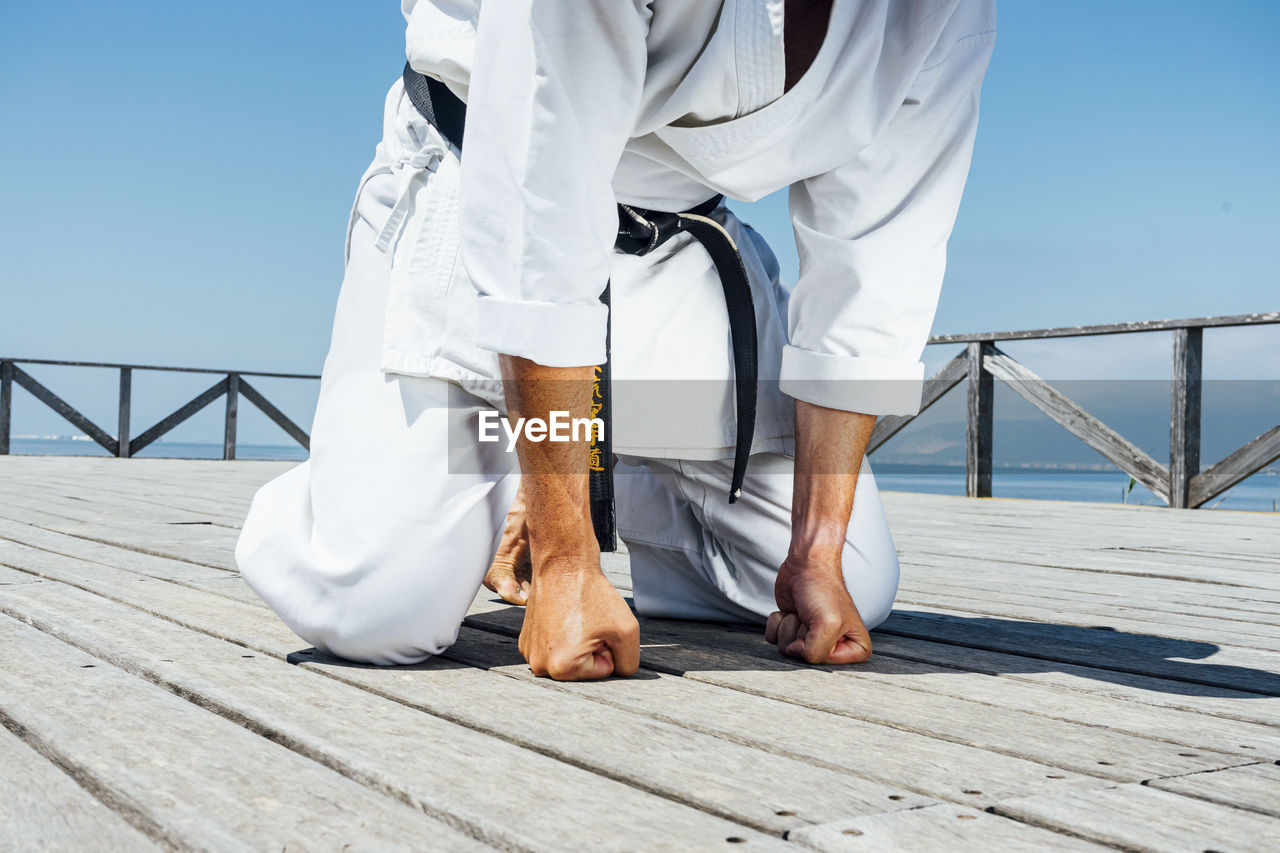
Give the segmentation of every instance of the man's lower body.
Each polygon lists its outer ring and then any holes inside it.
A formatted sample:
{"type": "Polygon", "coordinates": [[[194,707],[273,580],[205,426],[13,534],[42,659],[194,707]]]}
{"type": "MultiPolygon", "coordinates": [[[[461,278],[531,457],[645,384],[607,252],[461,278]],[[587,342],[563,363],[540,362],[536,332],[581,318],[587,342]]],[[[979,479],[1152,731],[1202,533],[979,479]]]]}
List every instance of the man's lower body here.
{"type": "MultiPolygon", "coordinates": [[[[480,412],[493,409],[493,390],[467,369],[422,370],[386,344],[395,336],[429,351],[450,350],[442,336],[458,336],[467,319],[446,302],[433,311],[421,289],[448,287],[452,257],[441,277],[439,259],[455,246],[456,158],[446,149],[439,160],[422,154],[440,142],[408,112],[395,87],[388,99],[386,137],[358,192],[349,235],[349,255],[313,427],[310,459],[264,486],[254,499],[235,555],[245,579],[290,628],[315,647],[347,659],[384,664],[414,663],[451,645],[483,579],[520,482],[518,462],[504,442],[478,442],[480,412]]],[[[635,606],[640,615],[760,623],[774,610],[773,581],[787,553],[791,530],[792,461],[780,452],[754,453],[739,502],[727,502],[732,446],[722,455],[665,451],[659,457],[622,451],[615,475],[619,532],[630,553],[635,606]]],[[[898,563],[870,467],[863,462],[843,555],[844,580],[868,629],[887,618],[897,588],[898,563]]],[[[672,326],[651,329],[624,315],[630,292],[638,313],[660,287],[628,288],[628,280],[644,277],[635,259],[621,257],[615,272],[615,335],[615,381],[624,382],[646,359],[625,356],[629,343],[651,336],[672,343],[672,326]]],[[[677,249],[663,261],[666,279],[700,247],[677,249]]],[[[757,449],[783,450],[787,444],[766,428],[757,449]]],[[[449,365],[482,361],[481,357],[455,345],[449,365]]],[[[761,345],[777,340],[765,330],[761,345]]]]}

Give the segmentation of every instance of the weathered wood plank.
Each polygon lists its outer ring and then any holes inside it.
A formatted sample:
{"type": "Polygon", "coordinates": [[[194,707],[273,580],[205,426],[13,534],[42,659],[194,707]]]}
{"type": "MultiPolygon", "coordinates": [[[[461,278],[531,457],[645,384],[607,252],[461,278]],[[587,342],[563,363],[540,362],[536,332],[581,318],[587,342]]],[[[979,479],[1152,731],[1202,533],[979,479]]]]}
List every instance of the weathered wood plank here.
{"type": "Polygon", "coordinates": [[[168,580],[201,579],[213,579],[238,575],[233,569],[213,567],[184,560],[142,552],[128,547],[35,526],[0,517],[0,563],[4,558],[3,543],[22,546],[76,560],[89,565],[96,564],[113,566],[168,580]]]}
{"type": "MultiPolygon", "coordinates": [[[[22,539],[26,542],[67,555],[85,558],[163,578],[224,594],[242,601],[257,603],[256,597],[239,583],[222,583],[219,573],[188,575],[182,574],[183,564],[171,564],[163,558],[147,556],[133,551],[115,551],[110,547],[77,539],[64,534],[45,533],[45,539],[35,538],[30,532],[20,537],[0,522],[0,535],[22,539]]],[[[1012,672],[1065,669],[1065,665],[981,652],[969,651],[964,654],[977,654],[979,662],[984,654],[997,661],[1004,670],[1012,672]]],[[[1079,667],[1079,671],[1088,672],[1093,678],[1075,680],[1080,684],[1097,685],[1097,689],[1106,689],[1108,680],[1124,680],[1131,677],[1118,672],[1096,671],[1079,667]]],[[[1153,689],[1167,690],[1174,685],[1155,681],[1153,689]]],[[[1193,684],[1178,687],[1184,692],[1196,689],[1193,684]]],[[[883,639],[878,648],[886,649],[883,639]]],[[[899,643],[910,643],[910,640],[900,639],[899,643]]],[[[39,529],[25,529],[32,533],[39,529]]],[[[954,661],[946,660],[952,666],[954,661]]]]}
{"type": "Polygon", "coordinates": [[[12,394],[13,374],[15,366],[11,360],[0,360],[0,455],[7,456],[10,452],[10,442],[12,419],[12,394]]]}
{"type": "Polygon", "coordinates": [[[223,577],[201,580],[175,581],[175,583],[262,609],[266,614],[271,612],[257,595],[248,586],[239,575],[229,574],[223,577]]]}
{"type": "Polygon", "coordinates": [[[1280,657],[1277,653],[1219,646],[1215,644],[1155,636],[1149,634],[1081,628],[1074,626],[967,615],[938,608],[896,609],[878,630],[888,633],[1029,656],[1040,659],[1080,664],[1255,693],[1264,696],[1280,696],[1280,657]]]}
{"type": "MultiPolygon", "coordinates": [[[[654,847],[718,845],[732,835],[762,841],[767,838],[709,812],[736,813],[777,833],[834,814],[869,813],[933,802],[909,793],[634,717],[595,703],[555,695],[484,671],[439,661],[403,668],[359,667],[335,660],[298,669],[281,660],[300,647],[296,639],[269,640],[233,605],[226,601],[227,630],[267,657],[84,592],[54,584],[31,596],[15,592],[0,599],[0,608],[114,664],[238,721],[353,779],[434,814],[452,816],[482,838],[514,846],[547,848],[601,839],[617,845],[633,830],[654,847]],[[536,813],[492,809],[510,791],[538,791],[536,813]],[[580,815],[584,801],[610,802],[599,814],[580,815]],[[644,791],[664,792],[666,800],[644,791]]],[[[319,655],[299,655],[296,660],[320,660],[319,655]]]]}
{"type": "Polygon", "coordinates": [[[973,342],[968,345],[966,353],[967,390],[966,445],[966,496],[971,497],[992,497],[994,408],[994,386],[991,373],[984,366],[985,358],[996,353],[994,346],[987,342],[973,342]]]}
{"type": "Polygon", "coordinates": [[[287,416],[247,381],[241,379],[239,384],[240,392],[264,414],[304,448],[309,449],[309,437],[305,431],[287,416]]]}
{"type": "Polygon", "coordinates": [[[1018,790],[1050,790],[1073,784],[1097,784],[1096,780],[1049,766],[914,733],[662,673],[646,673],[644,678],[596,683],[557,683],[534,677],[508,637],[463,627],[458,642],[445,653],[445,657],[535,684],[549,691],[571,694],[724,738],[767,751],[802,757],[823,766],[833,766],[893,785],[901,785],[931,797],[979,806],[1015,796],[1018,790]]]}
{"type": "MultiPolygon", "coordinates": [[[[992,589],[986,582],[971,582],[954,586],[955,609],[969,609],[967,599],[983,600],[987,595],[999,602],[1022,603],[1034,607],[1052,607],[1055,600],[1061,604],[1062,620],[1093,625],[1109,624],[1104,616],[1112,614],[1144,620],[1156,620],[1165,635],[1182,638],[1180,620],[1185,617],[1216,620],[1231,626],[1228,639],[1236,630],[1272,637],[1280,626],[1280,611],[1265,601],[1254,607],[1238,606],[1247,602],[1216,598],[1206,603],[1190,602],[1177,595],[1156,594],[1140,602],[1113,606],[1106,603],[1126,594],[1120,591],[1105,595],[1064,587],[1060,592],[1031,581],[1016,595],[1001,589],[992,589]]],[[[911,603],[915,595],[935,596],[944,595],[945,580],[936,576],[901,584],[898,602],[911,603]]]]}
{"type": "Polygon", "coordinates": [[[1059,584],[1072,584],[1085,589],[1108,590],[1115,583],[1117,589],[1142,589],[1145,593],[1178,592],[1215,603],[1215,599],[1227,599],[1224,604],[1255,604],[1271,610],[1280,600],[1280,589],[1275,588],[1277,572],[1228,568],[1206,560],[1197,566],[1188,561],[1129,555],[1086,554],[1052,557],[1007,553],[1000,543],[992,543],[993,553],[984,559],[978,547],[957,543],[949,557],[936,547],[928,549],[918,546],[902,554],[902,563],[911,568],[915,577],[944,579],[973,577],[985,581],[1006,579],[1012,570],[1032,582],[1051,588],[1059,584]]]}
{"type": "Polygon", "coordinates": [[[1280,741],[1273,726],[1218,717],[1208,717],[1199,712],[1118,701],[1114,697],[962,672],[935,664],[881,655],[867,666],[837,671],[838,675],[890,684],[910,689],[952,696],[984,704],[994,709],[1012,709],[1096,727],[1101,727],[1186,746],[1192,750],[1206,748],[1256,759],[1267,757],[1280,758],[1280,741]]]}
{"type": "Polygon", "coordinates": [[[227,386],[225,404],[224,425],[223,460],[233,460],[236,456],[238,408],[240,389],[240,379],[239,374],[231,373],[227,375],[227,386]]]}
{"type": "MultiPolygon", "coordinates": [[[[1129,546],[1121,546],[1121,550],[1129,551],[1145,555],[1159,555],[1180,559],[1198,559],[1208,568],[1216,568],[1219,564],[1227,562],[1238,564],[1243,568],[1271,571],[1280,566],[1280,556],[1269,554],[1248,554],[1232,550],[1232,546],[1241,541],[1237,539],[1215,542],[1202,540],[1202,544],[1215,550],[1207,550],[1190,546],[1168,547],[1147,545],[1129,546]]],[[[1106,550],[1116,550],[1114,547],[1106,550]]]]}
{"type": "Polygon", "coordinates": [[[1087,839],[1129,850],[1198,853],[1208,850],[1229,851],[1273,851],[1280,848],[1280,821],[1274,818],[1182,796],[1143,785],[1127,784],[1107,789],[1075,789],[1061,796],[1046,796],[1010,801],[993,807],[995,813],[1081,836],[1087,839]]]}
{"type": "MultiPolygon", "coordinates": [[[[37,583],[42,581],[39,577],[7,567],[0,563],[0,586],[19,584],[37,583]]],[[[4,559],[4,542],[0,540],[0,560],[4,559]]]]}
{"type": "Polygon", "coordinates": [[[1080,839],[964,806],[941,804],[908,811],[863,817],[801,829],[788,834],[789,840],[826,853],[845,851],[945,851],[963,850],[1038,851],[1099,851],[1110,849],[1080,839]]]}
{"type": "MultiPolygon", "coordinates": [[[[986,704],[861,679],[851,670],[848,677],[815,678],[815,669],[776,657],[776,653],[761,639],[703,624],[642,620],[642,666],[688,678],[975,747],[1102,778],[1131,781],[1207,769],[1250,763],[1250,759],[1202,749],[1192,752],[1178,745],[1010,709],[1001,713],[986,704]]],[[[513,635],[518,630],[520,614],[512,608],[495,606],[490,612],[474,612],[466,624],[513,635]]]]}
{"type": "Polygon", "coordinates": [[[105,431],[55,393],[15,364],[12,368],[12,377],[14,381],[63,418],[82,431],[111,454],[115,456],[118,446],[116,440],[105,431]]]}
{"type": "Polygon", "coordinates": [[[1003,341],[1088,336],[1174,330],[1180,328],[1205,328],[1273,324],[1280,323],[1280,312],[1262,313],[1181,319],[1161,320],[997,332],[956,334],[931,336],[928,344],[965,343],[976,341],[1003,341]]]}
{"type": "Polygon", "coordinates": [[[930,407],[964,379],[967,373],[967,352],[963,352],[945,365],[926,381],[922,390],[920,407],[916,415],[886,416],[878,419],[868,442],[866,453],[870,455],[918,416],[930,407]]]}
{"type": "Polygon", "coordinates": [[[240,726],[5,616],[0,622],[0,707],[9,728],[20,725],[28,738],[40,741],[41,751],[96,790],[108,791],[116,804],[149,824],[149,835],[170,847],[189,848],[277,847],[296,846],[336,849],[356,842],[391,849],[412,849],[428,839],[458,850],[477,846],[469,838],[416,810],[376,793],[240,726]]]}
{"type": "Polygon", "coordinates": [[[1280,458],[1280,424],[1255,438],[1208,469],[1191,478],[1188,501],[1190,506],[1199,507],[1247,477],[1280,458]]]}
{"type": "Polygon", "coordinates": [[[129,458],[130,454],[130,447],[132,384],[132,368],[124,367],[120,369],[117,420],[117,437],[116,456],[122,458],[129,458]]]}
{"type": "Polygon", "coordinates": [[[131,441],[130,453],[134,455],[171,430],[197,413],[227,392],[229,381],[224,378],[146,430],[131,441]]]}
{"type": "MultiPolygon", "coordinates": [[[[1163,507],[1045,500],[1005,499],[989,507],[981,502],[956,501],[954,497],[942,496],[942,504],[923,494],[892,493],[903,497],[889,497],[887,504],[889,515],[898,523],[934,522],[935,527],[972,540],[988,531],[1005,540],[1018,541],[1021,534],[1041,530],[1053,542],[1073,552],[1112,548],[1185,549],[1229,556],[1247,556],[1251,562],[1275,563],[1277,554],[1266,550],[1266,541],[1257,536],[1276,529],[1279,520],[1275,514],[1227,511],[1188,514],[1184,525],[1171,523],[1180,516],[1165,515],[1163,507]],[[930,514],[941,510],[948,512],[945,518],[930,514]],[[1086,539],[1078,535],[1082,528],[1088,531],[1086,539]]],[[[1115,475],[1117,488],[1123,483],[1121,475],[1115,475]]]]}
{"type": "Polygon", "coordinates": [[[1245,809],[1280,818],[1280,766],[1274,763],[1266,763],[1169,778],[1152,780],[1148,783],[1151,787],[1213,802],[1245,809]]]}
{"type": "MultiPolygon", "coordinates": [[[[1125,714],[1125,707],[1134,707],[1137,720],[1144,720],[1155,699],[1170,707],[1186,707],[1188,700],[1172,703],[1168,689],[1195,690],[1195,686],[1151,679],[1149,691],[1112,685],[1112,680],[1137,680],[1120,673],[1073,667],[994,653],[963,649],[904,638],[882,636],[876,641],[880,658],[896,654],[929,661],[940,657],[943,675],[931,681],[918,672],[912,683],[928,680],[936,692],[952,693],[973,680],[953,678],[956,665],[977,666],[988,672],[1025,673],[1029,679],[1065,679],[1071,692],[1057,690],[1046,695],[1032,694],[1021,698],[1021,707],[1061,707],[1065,713],[1077,709],[1076,720],[1087,722],[1092,713],[1101,724],[1115,725],[1116,716],[1103,713],[1121,690],[1127,702],[1138,704],[1121,706],[1116,712],[1132,726],[1135,714],[1125,714]],[[1062,675],[1054,670],[1074,671],[1082,676],[1062,675]],[[1090,691],[1104,695],[1090,704],[1090,691]],[[1070,698],[1082,692],[1086,693],[1078,704],[1070,698]]],[[[190,586],[261,607],[257,598],[236,576],[105,546],[47,532],[46,538],[33,543],[75,557],[90,559],[190,586]]],[[[1255,748],[1260,744],[1248,724],[1240,728],[1218,721],[1203,728],[1215,738],[1203,745],[1220,749],[1255,748]]],[[[1151,727],[1168,726],[1170,732],[1193,731],[1200,725],[1195,718],[1182,724],[1155,713],[1143,733],[1150,733],[1151,727]]],[[[1212,700],[1199,700],[1211,703],[1208,712],[1245,714],[1245,709],[1225,710],[1212,700]]],[[[63,569],[81,576],[86,571],[71,561],[63,561],[63,569]]],[[[1007,688],[1013,700],[1021,697],[1017,682],[1007,688]]],[[[14,535],[0,522],[0,536],[14,535]]],[[[960,694],[982,699],[983,692],[960,694]]],[[[1269,718],[1280,722],[1280,712],[1269,718]]],[[[962,789],[982,786],[962,785],[962,789]]]]}
{"type": "Polygon", "coordinates": [[[220,466],[230,470],[220,471],[212,469],[220,460],[176,460],[161,457],[134,459],[126,466],[100,458],[77,457],[74,468],[66,464],[67,458],[14,456],[3,459],[4,483],[37,492],[50,483],[59,483],[87,499],[94,498],[98,490],[140,496],[162,496],[173,500],[202,502],[201,508],[247,508],[248,501],[260,484],[297,463],[245,461],[233,466],[220,466]]]}
{"type": "Polygon", "coordinates": [[[1256,599],[1247,592],[1237,596],[1218,595],[1181,582],[1146,578],[1108,577],[1104,583],[1063,574],[1021,577],[1014,593],[1006,580],[1002,584],[999,572],[973,575],[905,561],[900,594],[912,592],[931,593],[953,590],[962,595],[1012,601],[1039,602],[1046,607],[1061,606],[1066,613],[1103,613],[1120,612],[1145,618],[1159,618],[1168,629],[1178,630],[1181,616],[1195,616],[1217,619],[1250,631],[1249,624],[1280,629],[1280,603],[1256,599]]]}
{"type": "Polygon", "coordinates": [[[186,513],[225,526],[240,527],[252,494],[246,494],[242,499],[236,495],[217,497],[206,495],[198,497],[182,496],[150,488],[145,484],[122,477],[118,479],[75,479],[53,475],[42,478],[40,482],[29,484],[16,479],[2,486],[4,499],[17,502],[18,495],[29,494],[38,489],[44,498],[60,497],[68,501],[73,494],[84,506],[105,511],[110,508],[123,515],[125,511],[133,512],[133,517],[164,515],[174,511],[186,513]]]}
{"type": "Polygon", "coordinates": [[[1120,575],[1186,581],[1212,587],[1205,592],[1248,590],[1251,596],[1254,589],[1280,593],[1280,572],[1221,565],[1181,565],[1175,560],[1145,560],[1139,555],[1109,553],[1104,551],[1066,553],[1049,545],[1012,548],[1003,542],[992,541],[984,552],[979,543],[949,542],[945,552],[937,545],[911,548],[903,558],[917,566],[931,564],[936,568],[946,568],[946,560],[964,558],[980,562],[985,560],[989,568],[1011,572],[1026,568],[1033,572],[1049,570],[1068,576],[1073,573],[1078,577],[1094,575],[1101,584],[1105,576],[1120,575]]]}
{"type": "MultiPolygon", "coordinates": [[[[1056,625],[1087,630],[1102,626],[1107,630],[1136,634],[1145,634],[1222,646],[1280,652],[1280,632],[1270,625],[1179,613],[1177,626],[1169,626],[1170,614],[1138,611],[1126,608],[1095,604],[1077,610],[1069,604],[1060,605],[1056,610],[1046,599],[1012,594],[986,597],[979,591],[919,590],[912,592],[902,592],[894,604],[907,610],[937,610],[1036,622],[1051,622],[1056,625]]],[[[1280,672],[1280,661],[1275,668],[1280,672]]]]}
{"type": "MultiPolygon", "coordinates": [[[[83,361],[79,360],[24,359],[9,359],[26,364],[44,364],[49,365],[112,368],[128,367],[139,370],[201,374],[225,374],[230,371],[221,369],[166,366],[128,363],[83,361]]],[[[250,371],[244,371],[242,375],[265,377],[306,379],[319,380],[320,375],[308,374],[250,371]]]]}
{"type": "Polygon", "coordinates": [[[1047,383],[1033,372],[999,350],[983,357],[983,365],[988,372],[1006,382],[1013,390],[1140,482],[1158,496],[1167,500],[1169,495],[1168,472],[1160,463],[1047,383]]]}
{"type": "Polygon", "coordinates": [[[205,516],[173,507],[146,507],[144,512],[126,502],[111,504],[98,500],[87,500],[76,497],[70,489],[58,488],[49,483],[39,494],[25,493],[7,486],[0,486],[0,512],[5,512],[5,517],[31,524],[39,524],[49,521],[68,527],[70,523],[92,526],[105,524],[125,530],[140,530],[159,531],[166,525],[183,524],[196,524],[208,520],[205,516]]]}
{"type": "MultiPolygon", "coordinates": [[[[1217,718],[1255,723],[1265,726],[1280,725],[1280,700],[1228,689],[1040,659],[1018,654],[1004,653],[915,638],[896,636],[875,632],[876,655],[915,661],[952,668],[961,672],[981,673],[1019,682],[1046,685],[1073,695],[1096,695],[1106,699],[1147,707],[1170,708],[1208,715],[1207,727],[1211,727],[1217,718]]],[[[1257,749],[1259,745],[1245,741],[1225,748],[1257,749]]]]}
{"type": "MultiPolygon", "coordinates": [[[[1207,546],[1212,549],[1226,548],[1224,553],[1238,555],[1246,553],[1275,559],[1275,551],[1267,552],[1265,540],[1256,539],[1258,532],[1275,529],[1279,520],[1274,514],[1228,511],[1170,516],[1161,507],[1082,502],[1009,499],[993,503],[958,501],[952,496],[890,491],[885,498],[887,512],[894,521],[933,521],[937,527],[951,531],[977,531],[973,525],[991,524],[998,531],[1026,530],[1045,525],[1050,532],[1065,533],[1088,523],[1088,540],[1075,539],[1077,547],[1116,544],[1131,545],[1145,542],[1150,545],[1207,546]]],[[[1117,487],[1122,482],[1117,474],[1117,487]]]]}
{"type": "MultiPolygon", "coordinates": [[[[1017,516],[965,517],[930,522],[927,514],[904,517],[890,513],[897,529],[903,531],[903,550],[909,555],[917,552],[950,554],[954,548],[959,554],[982,554],[981,544],[988,543],[985,554],[994,560],[1037,563],[1068,568],[1126,569],[1132,567],[1156,570],[1163,566],[1195,571],[1193,577],[1208,583],[1235,583],[1233,576],[1252,579],[1255,585],[1265,586],[1280,567],[1273,554],[1245,554],[1237,545],[1248,544],[1248,538],[1255,538],[1262,549],[1280,533],[1280,517],[1260,513],[1263,522],[1249,530],[1249,537],[1215,539],[1209,531],[1189,527],[1180,529],[1164,527],[1148,508],[1115,506],[1108,509],[1128,527],[1109,530],[1104,520],[1066,510],[1051,516],[1041,516],[1031,510],[1017,516]],[[933,542],[922,535],[926,529],[933,542]]],[[[1197,513],[1181,517],[1201,517],[1219,513],[1197,513]]]]}
{"type": "Polygon", "coordinates": [[[166,521],[140,521],[133,523],[116,520],[93,520],[90,513],[80,512],[81,518],[59,518],[49,511],[0,505],[0,518],[152,555],[230,571],[235,569],[234,546],[239,534],[235,529],[212,525],[184,523],[193,520],[174,513],[166,521]]]}
{"type": "MultiPolygon", "coordinates": [[[[476,668],[449,669],[443,660],[466,660],[465,650],[480,632],[468,632],[445,658],[409,673],[346,666],[329,658],[310,663],[296,655],[293,660],[337,680],[496,735],[606,777],[616,779],[765,832],[782,833],[826,819],[823,815],[869,814],[935,803],[917,779],[864,771],[864,766],[815,759],[774,746],[765,750],[739,732],[723,738],[720,733],[686,726],[682,714],[653,715],[617,704],[590,701],[571,691],[560,691],[476,668]]],[[[856,734],[830,720],[820,731],[847,739],[856,734]]],[[[512,641],[506,661],[527,671],[527,665],[510,662],[519,656],[512,641]]],[[[632,682],[656,687],[647,673],[632,682]]]]}
{"type": "Polygon", "coordinates": [[[1171,399],[1170,458],[1169,472],[1170,478],[1169,505],[1175,508],[1189,508],[1189,487],[1191,480],[1200,470],[1201,408],[1201,389],[1203,334],[1202,328],[1180,328],[1173,332],[1173,383],[1171,399]]]}
{"type": "MultiPolygon", "coordinates": [[[[36,751],[42,743],[26,744],[4,726],[0,726],[0,833],[8,850],[113,850],[147,851],[163,849],[92,795],[60,768],[36,751]]],[[[0,721],[16,726],[16,722],[0,721]]]]}
{"type": "MultiPolygon", "coordinates": [[[[987,556],[995,562],[1015,562],[1067,569],[1125,572],[1137,569],[1154,576],[1173,571],[1180,572],[1171,578],[1185,577],[1203,583],[1268,587],[1280,565],[1269,556],[1259,557],[1231,552],[1230,542],[1214,539],[1195,530],[1173,531],[1163,543],[1156,544],[1130,534],[1126,536],[1108,536],[1104,529],[1090,530],[1104,525],[1089,517],[1073,518],[1065,514],[1057,519],[1029,516],[1018,520],[969,518],[971,527],[959,529],[942,522],[929,531],[935,537],[948,536],[946,540],[935,539],[932,543],[915,535],[926,519],[894,520],[907,535],[903,547],[908,556],[918,553],[951,553],[953,541],[957,554],[982,553],[979,540],[984,533],[988,535],[987,556]],[[1079,530],[1088,530],[1088,538],[1080,538],[1079,530]],[[1178,540],[1195,536],[1195,544],[1178,540]],[[1070,538],[1070,528],[1078,529],[1074,540],[1070,538]],[[1034,541],[1037,532],[1042,538],[1034,541]]],[[[1150,524],[1152,536],[1164,532],[1141,508],[1114,508],[1116,515],[1130,515],[1131,531],[1150,524]]],[[[1279,524],[1271,530],[1257,529],[1257,536],[1264,542],[1280,532],[1279,524]]]]}
{"type": "MultiPolygon", "coordinates": [[[[113,459],[116,471],[99,469],[79,475],[53,464],[33,477],[22,465],[9,465],[10,461],[28,462],[24,457],[5,457],[0,473],[0,503],[19,506],[28,505],[27,496],[35,496],[45,501],[53,500],[61,504],[71,503],[107,514],[123,515],[130,511],[135,519],[163,517],[173,512],[186,513],[220,524],[238,528],[242,523],[260,477],[264,480],[280,469],[272,463],[242,462],[229,467],[260,471],[259,476],[246,483],[220,482],[197,467],[184,474],[185,486],[166,482],[165,464],[172,461],[160,459],[131,460],[127,465],[113,459]],[[130,471],[138,468],[154,472],[145,476],[130,475],[130,471]]],[[[38,461],[57,461],[45,458],[38,461]]]]}

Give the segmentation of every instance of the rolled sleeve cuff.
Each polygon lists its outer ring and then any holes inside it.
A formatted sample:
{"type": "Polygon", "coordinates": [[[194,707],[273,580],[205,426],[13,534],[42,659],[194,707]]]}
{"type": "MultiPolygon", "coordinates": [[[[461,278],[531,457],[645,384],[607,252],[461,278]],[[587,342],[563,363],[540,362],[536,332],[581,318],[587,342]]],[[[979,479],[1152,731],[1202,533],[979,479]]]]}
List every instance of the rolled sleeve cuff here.
{"type": "Polygon", "coordinates": [[[864,356],[845,356],[814,352],[787,345],[783,351],[780,372],[780,389],[791,397],[823,407],[880,416],[889,415],[913,415],[919,412],[924,376],[924,363],[864,356]]]}
{"type": "Polygon", "coordinates": [[[605,343],[608,309],[604,304],[572,303],[567,304],[512,300],[482,295],[477,301],[477,344],[482,348],[502,354],[519,356],[549,367],[577,367],[601,364],[606,360],[605,343]]]}

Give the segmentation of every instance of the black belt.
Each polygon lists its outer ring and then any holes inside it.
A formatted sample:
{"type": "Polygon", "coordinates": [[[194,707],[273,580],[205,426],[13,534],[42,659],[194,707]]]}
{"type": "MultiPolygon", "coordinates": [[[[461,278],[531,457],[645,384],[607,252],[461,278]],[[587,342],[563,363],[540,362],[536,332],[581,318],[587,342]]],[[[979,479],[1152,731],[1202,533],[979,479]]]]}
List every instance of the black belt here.
{"type": "MultiPolygon", "coordinates": [[[[736,448],[729,498],[730,504],[739,499],[753,441],[757,383],[757,349],[754,307],[747,274],[734,240],[710,215],[724,199],[720,194],[688,211],[678,213],[654,211],[618,203],[619,226],[615,250],[642,257],[681,232],[687,232],[702,244],[717,269],[725,296],[732,342],[736,387],[736,448]]],[[[593,527],[602,551],[616,551],[616,532],[612,470],[610,386],[610,365],[607,354],[605,363],[596,367],[591,414],[604,420],[605,432],[592,443],[589,470],[589,488],[593,527]]],[[[406,63],[403,74],[405,91],[416,110],[461,152],[466,106],[442,82],[416,72],[406,63]]],[[[610,290],[607,283],[600,299],[607,307],[610,303],[610,290]]],[[[606,353],[610,353],[611,325],[606,329],[606,353]]]]}

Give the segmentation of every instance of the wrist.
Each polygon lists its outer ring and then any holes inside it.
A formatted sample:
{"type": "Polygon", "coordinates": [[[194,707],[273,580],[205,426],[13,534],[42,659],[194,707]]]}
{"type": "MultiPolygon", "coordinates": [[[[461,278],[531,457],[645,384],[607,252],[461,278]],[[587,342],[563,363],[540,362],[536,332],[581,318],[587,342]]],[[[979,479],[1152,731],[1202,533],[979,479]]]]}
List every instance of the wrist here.
{"type": "Polygon", "coordinates": [[[788,557],[801,572],[839,572],[852,511],[860,466],[875,420],[874,416],[823,408],[798,401],[796,407],[797,442],[791,519],[792,533],[788,557]]]}
{"type": "MultiPolygon", "coordinates": [[[[566,440],[523,438],[517,443],[525,501],[533,578],[553,574],[561,576],[581,572],[585,566],[599,566],[599,548],[591,525],[588,494],[588,441],[576,432],[566,440]]],[[[550,368],[514,356],[501,356],[500,361],[510,416],[549,418],[549,413],[564,412],[572,419],[588,418],[591,406],[593,367],[550,368]]]]}
{"type": "Polygon", "coordinates": [[[531,509],[529,515],[530,556],[533,577],[580,573],[586,566],[599,566],[600,550],[591,524],[588,508],[571,506],[560,506],[561,512],[537,513],[539,517],[535,520],[535,512],[531,509]]]}
{"type": "Polygon", "coordinates": [[[539,581],[568,579],[578,577],[591,570],[599,571],[599,550],[592,553],[562,553],[532,561],[531,580],[535,583],[539,581]]]}
{"type": "Polygon", "coordinates": [[[846,540],[844,527],[837,528],[832,524],[823,526],[819,529],[794,529],[788,549],[788,561],[802,572],[840,572],[844,545],[846,540]]]}
{"type": "Polygon", "coordinates": [[[804,565],[828,565],[833,563],[838,566],[846,543],[852,508],[855,479],[830,475],[811,475],[797,474],[791,517],[791,535],[788,556],[804,565]]]}

